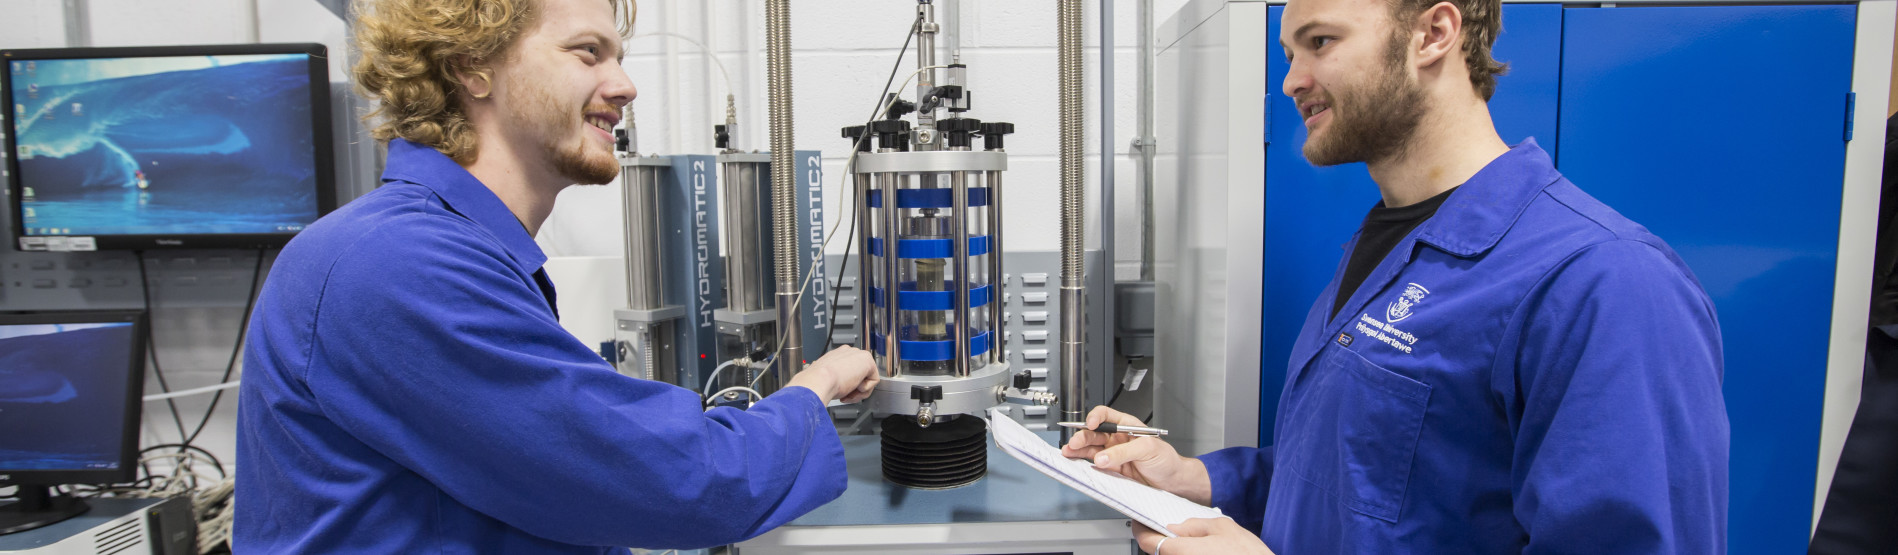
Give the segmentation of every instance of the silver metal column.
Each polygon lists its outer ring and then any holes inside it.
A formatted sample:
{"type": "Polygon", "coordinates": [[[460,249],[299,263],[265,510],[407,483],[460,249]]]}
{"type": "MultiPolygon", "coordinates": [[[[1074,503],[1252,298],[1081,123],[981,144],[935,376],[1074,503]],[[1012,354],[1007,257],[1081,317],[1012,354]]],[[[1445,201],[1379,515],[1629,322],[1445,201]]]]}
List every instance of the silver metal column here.
{"type": "MultiPolygon", "coordinates": [[[[1062,420],[1083,421],[1086,408],[1084,380],[1085,313],[1084,296],[1084,161],[1084,84],[1082,38],[1083,30],[1083,2],[1079,0],[1058,0],[1058,55],[1062,229],[1061,324],[1062,420]]],[[[1065,443],[1072,435],[1072,429],[1062,428],[1061,439],[1065,443]]]]}
{"type": "Polygon", "coordinates": [[[883,205],[881,222],[883,226],[882,237],[883,291],[882,328],[885,332],[884,341],[885,363],[888,377],[901,377],[903,365],[900,356],[901,323],[898,311],[898,301],[901,278],[901,267],[897,252],[897,238],[899,234],[899,226],[895,201],[901,174],[891,172],[875,174],[879,183],[883,205]]]}
{"type": "Polygon", "coordinates": [[[770,114],[774,225],[775,229],[778,328],[783,339],[778,348],[776,371],[782,383],[802,370],[804,360],[799,313],[800,282],[796,204],[797,188],[794,141],[789,0],[767,0],[767,38],[770,114]]]}
{"type": "Polygon", "coordinates": [[[658,184],[656,183],[658,168],[646,166],[626,166],[622,168],[623,204],[625,219],[625,253],[627,269],[628,308],[639,310],[652,310],[660,307],[662,286],[659,268],[660,222],[656,214],[658,184]]]}
{"type": "MultiPolygon", "coordinates": [[[[970,344],[972,327],[969,320],[971,300],[970,291],[968,214],[969,206],[967,195],[969,171],[954,171],[952,175],[952,209],[955,215],[951,221],[955,224],[952,249],[953,261],[952,266],[955,279],[955,295],[952,300],[954,311],[954,321],[948,337],[953,341],[955,361],[954,369],[956,377],[967,377],[970,373],[970,344]]],[[[966,147],[955,150],[968,150],[966,147]]]]}
{"type": "Polygon", "coordinates": [[[1007,362],[1007,337],[1006,319],[1003,313],[1002,293],[1005,288],[1002,224],[1002,171],[987,171],[985,180],[989,191],[988,218],[987,225],[990,243],[989,268],[990,292],[989,313],[993,329],[991,355],[992,362],[1007,362]]]}
{"type": "Polygon", "coordinates": [[[859,173],[853,176],[855,195],[854,199],[857,242],[857,253],[859,257],[857,296],[859,323],[858,345],[862,350],[874,352],[870,331],[876,329],[874,323],[876,316],[870,292],[874,284],[875,269],[869,247],[869,243],[875,222],[868,198],[872,187],[872,175],[859,173]]]}

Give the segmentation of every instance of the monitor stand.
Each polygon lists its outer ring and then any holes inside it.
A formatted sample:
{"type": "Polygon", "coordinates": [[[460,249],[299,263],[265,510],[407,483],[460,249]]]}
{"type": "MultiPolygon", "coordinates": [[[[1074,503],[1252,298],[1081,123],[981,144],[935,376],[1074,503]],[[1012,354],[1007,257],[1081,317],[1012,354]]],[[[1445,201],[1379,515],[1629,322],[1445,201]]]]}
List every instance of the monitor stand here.
{"type": "Polygon", "coordinates": [[[61,495],[52,495],[48,487],[36,485],[18,485],[19,501],[0,507],[0,536],[33,529],[59,522],[86,513],[90,508],[82,499],[61,495]]]}

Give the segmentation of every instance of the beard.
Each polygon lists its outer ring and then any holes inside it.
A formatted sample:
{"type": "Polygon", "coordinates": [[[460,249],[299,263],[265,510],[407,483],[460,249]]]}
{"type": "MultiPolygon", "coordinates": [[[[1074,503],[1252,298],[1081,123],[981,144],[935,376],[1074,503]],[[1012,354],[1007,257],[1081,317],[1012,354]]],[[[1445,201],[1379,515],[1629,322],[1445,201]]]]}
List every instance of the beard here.
{"type": "Polygon", "coordinates": [[[514,104],[513,119],[516,123],[537,128],[542,139],[539,148],[557,174],[578,184],[601,185],[609,183],[619,176],[620,166],[610,149],[602,149],[594,145],[590,137],[580,137],[576,144],[561,146],[562,139],[572,137],[577,126],[583,136],[591,133],[584,118],[588,112],[618,112],[617,108],[607,104],[588,105],[577,112],[564,109],[551,93],[538,83],[516,83],[515,90],[523,91],[521,100],[514,104]]]}
{"type": "Polygon", "coordinates": [[[1419,128],[1425,113],[1426,98],[1421,85],[1410,79],[1404,70],[1406,37],[1398,35],[1392,37],[1387,48],[1383,70],[1369,87],[1344,88],[1335,99],[1329,92],[1320,93],[1333,116],[1331,126],[1321,135],[1310,136],[1302,151],[1310,163],[1319,167],[1359,162],[1373,163],[1401,157],[1419,128]]]}

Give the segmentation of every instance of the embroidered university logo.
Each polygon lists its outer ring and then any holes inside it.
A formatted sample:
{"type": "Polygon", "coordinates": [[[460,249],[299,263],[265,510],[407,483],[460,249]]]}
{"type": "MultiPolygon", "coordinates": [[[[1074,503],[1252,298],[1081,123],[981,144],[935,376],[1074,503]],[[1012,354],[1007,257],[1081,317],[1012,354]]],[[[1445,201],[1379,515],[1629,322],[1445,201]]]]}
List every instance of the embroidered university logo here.
{"type": "Polygon", "coordinates": [[[1406,319],[1412,315],[1412,307],[1423,300],[1430,292],[1421,285],[1414,283],[1409,283],[1400,298],[1388,305],[1385,321],[1391,323],[1395,323],[1406,319]]]}

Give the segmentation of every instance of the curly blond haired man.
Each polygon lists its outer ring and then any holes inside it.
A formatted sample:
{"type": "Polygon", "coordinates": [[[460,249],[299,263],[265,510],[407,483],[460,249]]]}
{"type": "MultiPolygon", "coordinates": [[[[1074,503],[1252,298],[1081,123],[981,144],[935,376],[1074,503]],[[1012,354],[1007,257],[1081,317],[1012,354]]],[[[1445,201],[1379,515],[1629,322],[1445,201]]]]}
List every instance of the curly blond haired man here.
{"type": "Polygon", "coordinates": [[[623,377],[559,325],[554,290],[533,237],[562,189],[574,184],[605,184],[619,174],[609,131],[637,92],[618,62],[635,13],[626,0],[357,0],[355,31],[360,60],[353,73],[360,92],[379,102],[373,135],[388,146],[383,186],[320,220],[286,246],[257,303],[247,348],[238,427],[239,470],[233,546],[241,553],[605,553],[640,548],[692,548],[735,542],[765,532],[837,497],[847,482],[842,448],[824,408],[831,400],[855,401],[873,389],[876,374],[868,354],[847,347],[830,353],[747,411],[723,408],[702,413],[698,394],[672,385],[623,377]]]}

